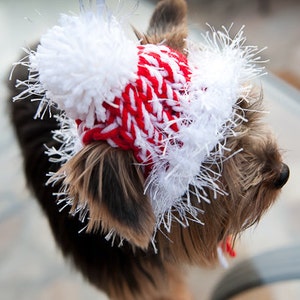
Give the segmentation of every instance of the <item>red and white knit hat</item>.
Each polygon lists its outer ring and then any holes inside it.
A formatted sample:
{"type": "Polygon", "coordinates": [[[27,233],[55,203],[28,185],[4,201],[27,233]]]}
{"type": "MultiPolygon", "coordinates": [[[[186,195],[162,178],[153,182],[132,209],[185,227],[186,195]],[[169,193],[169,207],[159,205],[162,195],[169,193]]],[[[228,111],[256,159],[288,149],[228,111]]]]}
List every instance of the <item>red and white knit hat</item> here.
{"type": "Polygon", "coordinates": [[[235,130],[238,124],[244,120],[236,99],[247,99],[251,86],[248,81],[261,74],[262,68],[256,68],[258,48],[246,45],[242,29],[232,40],[226,30],[221,32],[213,30],[205,36],[205,41],[202,45],[190,41],[186,56],[164,45],[139,45],[128,39],[115,18],[101,13],[84,12],[79,16],[62,15],[59,25],[52,28],[43,36],[36,52],[29,52],[29,67],[31,72],[26,93],[44,94],[37,115],[42,116],[45,108],[54,103],[64,111],[64,115],[59,117],[63,126],[54,133],[54,137],[62,142],[61,149],[49,149],[49,154],[61,155],[60,161],[64,163],[84,145],[96,141],[106,141],[110,146],[133,151],[136,161],[143,166],[146,182],[144,187],[151,200],[154,212],[157,218],[156,230],[162,225],[169,231],[173,217],[187,227],[189,220],[199,222],[199,210],[191,204],[188,191],[191,185],[196,187],[193,191],[200,201],[208,201],[205,189],[211,189],[216,193],[225,193],[218,183],[220,174],[207,168],[208,165],[218,165],[214,170],[221,170],[223,153],[231,150],[226,148],[226,139],[237,134],[235,130]]]}

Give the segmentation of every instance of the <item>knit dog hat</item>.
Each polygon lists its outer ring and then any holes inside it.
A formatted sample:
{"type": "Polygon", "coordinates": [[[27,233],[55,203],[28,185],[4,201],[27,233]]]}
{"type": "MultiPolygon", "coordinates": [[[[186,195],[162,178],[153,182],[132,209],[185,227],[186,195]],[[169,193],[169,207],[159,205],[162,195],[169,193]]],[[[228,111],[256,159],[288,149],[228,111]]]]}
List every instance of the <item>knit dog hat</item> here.
{"type": "Polygon", "coordinates": [[[205,189],[211,189],[215,195],[225,193],[219,182],[224,154],[231,150],[226,147],[227,138],[237,135],[236,128],[244,120],[243,111],[239,106],[238,98],[247,101],[252,85],[248,82],[261,74],[262,68],[256,67],[259,51],[257,47],[246,46],[242,29],[231,39],[228,30],[216,31],[212,28],[204,37],[204,43],[189,42],[185,54],[180,53],[162,44],[158,45],[135,43],[127,38],[116,18],[101,11],[96,13],[83,10],[79,16],[62,15],[59,24],[43,35],[37,50],[29,52],[29,63],[25,63],[30,69],[29,80],[25,82],[27,89],[17,97],[22,99],[25,94],[40,95],[41,103],[37,112],[37,117],[42,117],[47,107],[55,105],[64,112],[58,118],[61,123],[61,129],[54,131],[54,138],[62,142],[60,149],[48,149],[48,153],[51,157],[64,163],[86,145],[95,141],[103,141],[114,147],[133,152],[136,161],[143,169],[145,180],[144,192],[149,196],[156,219],[155,231],[163,226],[169,231],[174,218],[186,227],[192,221],[200,222],[199,211],[190,201],[190,186],[198,201],[209,201],[205,189]]]}

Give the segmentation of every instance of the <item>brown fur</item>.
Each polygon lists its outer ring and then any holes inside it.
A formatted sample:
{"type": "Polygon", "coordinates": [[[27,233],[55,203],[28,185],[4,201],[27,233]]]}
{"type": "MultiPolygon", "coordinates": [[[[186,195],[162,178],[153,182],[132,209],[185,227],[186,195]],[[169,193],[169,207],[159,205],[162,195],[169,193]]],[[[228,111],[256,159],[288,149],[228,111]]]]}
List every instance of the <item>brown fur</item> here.
{"type": "Polygon", "coordinates": [[[148,29],[147,34],[141,34],[138,30],[134,29],[136,35],[141,42],[141,44],[159,44],[163,43],[174,49],[184,53],[186,42],[185,40],[187,36],[187,28],[186,19],[187,7],[185,1],[179,0],[167,0],[163,1],[159,1],[150,21],[150,24],[148,29]]]}
{"type": "Polygon", "coordinates": [[[126,152],[115,148],[111,148],[107,143],[99,142],[87,146],[61,168],[57,174],[58,178],[63,174],[67,174],[64,180],[64,184],[68,189],[68,193],[73,200],[73,205],[71,211],[73,214],[79,204],[83,205],[87,200],[89,211],[89,216],[87,232],[102,230],[103,234],[107,233],[112,229],[121,236],[135,245],[142,248],[147,248],[153,233],[155,219],[149,199],[143,193],[144,179],[142,172],[137,165],[131,152],[126,152]],[[113,191],[117,189],[120,203],[116,204],[117,202],[116,195],[112,195],[113,191]],[[119,204],[120,211],[116,212],[115,208],[119,204]],[[109,208],[113,202],[114,209],[109,208]]]}
{"type": "MultiPolygon", "coordinates": [[[[204,225],[191,222],[189,227],[184,228],[180,224],[173,222],[170,234],[163,231],[157,233],[157,255],[149,245],[155,221],[150,202],[143,191],[144,180],[142,173],[131,152],[127,152],[109,147],[105,142],[97,142],[85,147],[61,168],[58,164],[49,162],[43,145],[55,146],[56,142],[52,138],[52,130],[58,127],[57,121],[49,115],[42,120],[33,120],[37,104],[26,100],[10,105],[12,122],[23,153],[25,171],[28,184],[41,205],[48,219],[54,236],[64,255],[69,258],[88,280],[98,288],[104,290],[111,299],[124,300],[138,299],[149,300],[192,299],[183,279],[182,266],[189,264],[203,266],[213,266],[217,261],[217,246],[230,236],[235,240],[247,228],[257,223],[274,201],[288,177],[288,167],[284,165],[275,140],[261,120],[262,94],[253,89],[251,102],[241,99],[237,99],[245,111],[247,122],[242,122],[237,129],[238,135],[227,140],[227,147],[232,150],[227,152],[223,166],[221,182],[228,195],[213,197],[212,192],[206,191],[210,195],[211,203],[192,201],[203,211],[202,220],[204,225]],[[74,202],[71,213],[75,213],[77,205],[87,202],[89,213],[83,223],[65,209],[60,212],[54,194],[65,188],[74,202]],[[49,171],[57,173],[57,179],[62,174],[66,175],[65,179],[54,185],[45,185],[48,179],[46,175],[49,171]],[[114,246],[104,238],[111,230],[117,234],[114,246]],[[125,238],[122,247],[117,247],[121,240],[119,236],[125,238]],[[232,153],[242,148],[245,149],[232,157],[232,153]],[[77,233],[86,225],[87,232],[77,233]]],[[[182,0],[161,0],[152,17],[147,34],[142,34],[135,30],[142,43],[164,43],[184,53],[186,34],[186,3],[182,0]]],[[[26,79],[27,71],[24,67],[19,66],[10,85],[12,96],[21,92],[14,87],[16,79],[26,79]]]]}

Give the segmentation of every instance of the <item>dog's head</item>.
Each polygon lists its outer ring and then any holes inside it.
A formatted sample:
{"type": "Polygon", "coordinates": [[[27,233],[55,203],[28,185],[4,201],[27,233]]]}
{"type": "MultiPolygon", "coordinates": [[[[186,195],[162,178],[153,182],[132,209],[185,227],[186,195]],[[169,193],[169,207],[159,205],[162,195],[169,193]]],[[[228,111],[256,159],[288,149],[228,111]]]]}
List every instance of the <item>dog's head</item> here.
{"type": "Polygon", "coordinates": [[[69,201],[72,214],[78,214],[86,224],[88,232],[101,231],[109,238],[125,239],[135,247],[148,248],[152,241],[163,255],[191,263],[209,264],[217,260],[217,246],[225,242],[228,236],[236,237],[242,231],[257,222],[274,201],[288,178],[289,169],[282,161],[276,142],[262,120],[262,93],[247,82],[260,72],[254,65],[256,48],[245,46],[241,31],[233,40],[227,33],[213,32],[211,38],[206,38],[207,45],[187,45],[186,4],[183,0],[162,0],[157,6],[146,35],[134,30],[139,40],[138,45],[126,39],[118,23],[110,16],[85,14],[81,17],[64,17],[60,27],[56,27],[44,36],[36,52],[30,54],[31,79],[28,92],[45,94],[41,105],[55,103],[67,114],[59,118],[63,129],[54,134],[55,138],[62,139],[64,144],[60,150],[48,150],[54,154],[64,153],[62,168],[51,179],[63,185],[60,201],[69,201]],[[73,136],[79,136],[81,145],[77,147],[78,139],[73,136]]]}

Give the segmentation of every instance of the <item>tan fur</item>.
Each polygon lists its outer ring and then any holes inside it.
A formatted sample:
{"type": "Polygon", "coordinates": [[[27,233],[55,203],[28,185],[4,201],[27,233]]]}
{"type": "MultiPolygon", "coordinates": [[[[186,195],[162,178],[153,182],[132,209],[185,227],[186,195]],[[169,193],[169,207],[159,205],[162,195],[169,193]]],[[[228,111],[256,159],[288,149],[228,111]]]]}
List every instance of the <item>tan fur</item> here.
{"type": "MultiPolygon", "coordinates": [[[[145,281],[143,277],[138,277],[138,279],[143,286],[143,290],[138,296],[133,294],[127,286],[122,287],[125,292],[121,299],[119,292],[112,285],[111,288],[112,294],[110,295],[110,299],[115,300],[125,299],[128,300],[137,300],[141,299],[146,300],[192,300],[193,298],[183,278],[183,274],[176,264],[174,265],[166,262],[164,266],[165,269],[163,273],[159,272],[155,272],[151,274],[154,279],[155,277],[155,286],[146,281],[145,281]]],[[[151,265],[147,265],[149,266],[145,266],[148,270],[152,270],[151,265]]]]}
{"type": "Polygon", "coordinates": [[[185,1],[179,0],[165,0],[158,3],[155,11],[152,16],[147,34],[140,33],[137,29],[134,29],[135,33],[137,37],[141,42],[141,44],[163,44],[167,45],[173,49],[177,50],[185,54],[186,38],[188,33],[186,16],[187,12],[187,6],[185,1]]]}
{"type": "MultiPolygon", "coordinates": [[[[88,232],[102,230],[104,234],[112,230],[135,245],[146,249],[152,236],[155,219],[149,199],[143,193],[143,186],[144,180],[142,172],[136,164],[132,154],[115,148],[110,147],[107,143],[101,142],[97,142],[85,147],[61,168],[57,175],[58,179],[63,173],[65,176],[63,184],[68,190],[68,194],[73,200],[73,204],[71,212],[74,213],[78,205],[84,205],[86,201],[89,209],[88,232]],[[140,219],[139,227],[131,228],[119,220],[112,216],[107,204],[104,200],[105,195],[103,191],[107,188],[112,191],[116,187],[117,183],[112,181],[110,187],[103,187],[103,177],[107,171],[107,165],[111,166],[111,171],[119,181],[119,184],[124,194],[124,199],[131,203],[138,212],[134,212],[140,219]],[[143,216],[138,216],[139,212],[143,216]]],[[[130,204],[125,202],[124,207],[130,204]]]]}

